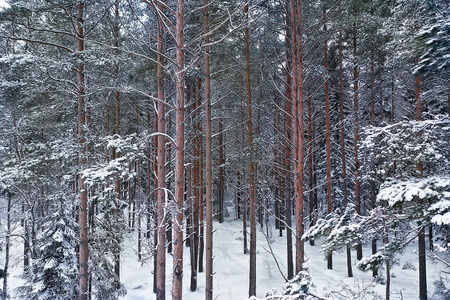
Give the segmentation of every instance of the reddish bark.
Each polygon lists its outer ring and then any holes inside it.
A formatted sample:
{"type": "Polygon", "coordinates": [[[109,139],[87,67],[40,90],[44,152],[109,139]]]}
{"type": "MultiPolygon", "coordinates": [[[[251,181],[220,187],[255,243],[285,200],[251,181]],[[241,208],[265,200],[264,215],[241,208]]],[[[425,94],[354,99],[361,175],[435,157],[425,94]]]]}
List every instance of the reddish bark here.
{"type": "Polygon", "coordinates": [[[175,178],[175,199],[176,210],[174,214],[174,219],[173,226],[174,230],[173,253],[173,276],[172,299],[177,300],[182,300],[183,254],[183,220],[184,190],[185,169],[184,165],[185,157],[184,149],[185,143],[184,113],[185,107],[185,68],[184,45],[184,0],[177,0],[176,31],[175,30],[176,41],[176,59],[177,63],[176,82],[176,135],[175,178]]]}
{"type": "Polygon", "coordinates": [[[303,186],[304,176],[304,126],[303,117],[304,113],[303,106],[304,91],[303,80],[303,45],[302,36],[303,32],[302,25],[302,1],[298,0],[292,0],[291,5],[293,45],[293,83],[294,90],[293,96],[294,108],[293,115],[295,120],[294,125],[295,130],[294,135],[294,145],[297,147],[294,167],[294,181],[296,200],[296,272],[301,272],[304,260],[304,244],[301,238],[304,232],[303,216],[304,204],[303,186]]]}
{"type": "MultiPolygon", "coordinates": [[[[166,265],[165,246],[166,242],[165,227],[165,157],[165,137],[161,134],[165,134],[165,128],[166,124],[165,115],[165,106],[163,101],[165,100],[164,85],[164,73],[163,69],[164,63],[164,23],[162,19],[158,17],[157,56],[158,63],[157,70],[157,79],[158,99],[162,101],[157,102],[158,120],[158,134],[157,159],[157,195],[156,216],[157,224],[156,229],[157,233],[156,236],[157,240],[156,247],[156,294],[157,300],[161,300],[165,299],[165,289],[166,265]]],[[[158,9],[163,10],[162,5],[159,5],[158,9]]]]}

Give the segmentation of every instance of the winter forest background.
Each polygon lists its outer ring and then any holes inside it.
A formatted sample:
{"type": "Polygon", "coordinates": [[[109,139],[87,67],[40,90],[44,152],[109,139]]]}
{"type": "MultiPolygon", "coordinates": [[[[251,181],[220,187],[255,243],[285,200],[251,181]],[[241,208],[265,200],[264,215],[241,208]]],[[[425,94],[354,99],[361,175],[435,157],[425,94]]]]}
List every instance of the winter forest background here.
{"type": "Polygon", "coordinates": [[[0,273],[1,299],[117,299],[141,288],[145,299],[236,299],[232,290],[245,289],[244,296],[271,299],[404,299],[391,291],[400,289],[392,280],[413,271],[413,282],[403,281],[414,299],[450,299],[450,240],[450,4],[445,0],[290,0],[218,1],[126,0],[9,0],[0,11],[0,273]],[[308,264],[320,265],[323,275],[339,267],[342,280],[367,274],[372,283],[368,291],[353,283],[339,293],[326,292],[327,279],[309,269],[308,264]],[[126,287],[123,277],[144,267],[147,286],[126,287]],[[243,275],[221,276],[227,263],[245,266],[243,275]],[[270,273],[275,289],[261,293],[256,282],[270,273]],[[227,291],[219,288],[235,276],[241,280],[227,291]],[[240,251],[224,250],[231,245],[240,251]]]}

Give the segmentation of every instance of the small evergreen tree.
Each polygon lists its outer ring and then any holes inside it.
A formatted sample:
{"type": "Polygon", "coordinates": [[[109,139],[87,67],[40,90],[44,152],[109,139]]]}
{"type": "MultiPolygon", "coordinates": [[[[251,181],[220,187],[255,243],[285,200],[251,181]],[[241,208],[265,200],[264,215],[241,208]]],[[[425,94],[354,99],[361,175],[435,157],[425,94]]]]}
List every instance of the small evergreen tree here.
{"type": "Polygon", "coordinates": [[[37,257],[25,271],[22,277],[27,281],[23,286],[18,287],[16,291],[18,298],[23,299],[75,299],[78,293],[77,284],[78,265],[77,258],[77,246],[78,242],[77,231],[77,224],[73,216],[72,205],[68,205],[62,197],[59,200],[59,207],[54,213],[50,214],[46,217],[43,225],[43,229],[38,238],[37,257]]]}

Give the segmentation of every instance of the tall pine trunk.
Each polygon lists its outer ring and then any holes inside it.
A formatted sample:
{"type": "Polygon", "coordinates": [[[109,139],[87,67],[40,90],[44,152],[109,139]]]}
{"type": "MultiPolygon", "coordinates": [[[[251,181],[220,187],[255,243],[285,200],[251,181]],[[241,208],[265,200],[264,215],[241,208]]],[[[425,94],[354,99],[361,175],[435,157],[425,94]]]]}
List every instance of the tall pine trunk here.
{"type": "MultiPolygon", "coordinates": [[[[79,300],[85,300],[88,298],[88,259],[89,255],[88,240],[88,198],[87,191],[84,185],[84,178],[79,174],[79,195],[80,199],[79,214],[80,237],[79,248],[79,300]]],[[[78,139],[80,144],[79,167],[80,171],[85,167],[86,161],[86,139],[85,135],[86,113],[85,67],[83,59],[78,66],[77,71],[78,110],[78,139]]],[[[85,48],[84,35],[84,1],[79,1],[77,7],[77,28],[76,32],[77,44],[77,50],[79,53],[83,53],[85,48]]]]}
{"type": "MultiPolygon", "coordinates": [[[[325,101],[326,123],[326,159],[327,169],[326,173],[327,181],[327,212],[329,215],[332,211],[332,205],[331,166],[331,146],[330,111],[330,98],[329,91],[328,68],[328,48],[327,31],[326,22],[324,25],[325,38],[324,45],[324,65],[326,74],[325,85],[325,101]]],[[[333,269],[332,258],[332,253],[330,252],[327,257],[327,269],[333,269]]]]}
{"type": "MultiPolygon", "coordinates": [[[[165,229],[165,203],[166,199],[165,194],[165,137],[164,138],[166,124],[165,115],[165,94],[164,90],[165,86],[164,81],[164,73],[163,69],[164,65],[164,23],[162,19],[158,18],[157,54],[158,65],[157,68],[157,83],[158,97],[157,108],[158,128],[157,130],[159,134],[157,138],[158,142],[157,149],[157,182],[156,191],[157,195],[156,212],[156,233],[155,237],[156,241],[156,257],[154,258],[156,262],[155,283],[157,300],[161,300],[165,299],[165,287],[166,267],[165,246],[166,242],[165,229]]],[[[158,5],[158,9],[163,10],[162,5],[158,5]]]]}
{"type": "Polygon", "coordinates": [[[206,246],[206,271],[205,300],[213,300],[213,219],[212,178],[213,174],[212,169],[212,129],[211,96],[211,77],[210,66],[209,23],[208,0],[204,0],[205,7],[204,11],[205,49],[205,113],[206,121],[205,125],[206,143],[206,246]]]}
{"type": "MultiPolygon", "coordinates": [[[[346,162],[345,132],[344,115],[344,102],[343,79],[343,49],[342,32],[343,31],[339,30],[339,89],[340,111],[340,132],[341,150],[342,172],[342,181],[343,203],[346,208],[348,202],[347,177],[346,162]]],[[[347,273],[348,277],[353,277],[352,265],[351,252],[350,246],[347,245],[346,250],[347,273]]],[[[339,7],[339,13],[341,10],[340,5],[339,7]]]]}
{"type": "Polygon", "coordinates": [[[184,45],[184,0],[177,0],[176,25],[176,29],[175,33],[176,41],[176,60],[177,64],[176,79],[176,139],[175,172],[175,207],[173,227],[174,231],[173,252],[173,275],[172,300],[182,300],[183,254],[183,226],[184,192],[185,166],[184,168],[185,155],[184,151],[185,141],[184,113],[185,107],[185,68],[184,45]]]}
{"type": "Polygon", "coordinates": [[[297,154],[294,158],[295,163],[294,172],[294,176],[296,203],[295,207],[296,213],[296,274],[302,270],[304,261],[304,244],[301,238],[304,232],[303,216],[304,204],[303,188],[304,172],[304,129],[303,114],[304,116],[303,105],[304,90],[303,83],[303,45],[302,36],[303,32],[302,25],[302,0],[291,0],[292,27],[293,57],[293,96],[294,108],[293,115],[296,120],[294,123],[295,133],[294,145],[297,154]]]}
{"type": "MultiPolygon", "coordinates": [[[[353,45],[354,67],[353,77],[354,83],[354,96],[353,100],[354,108],[354,144],[355,166],[355,204],[357,213],[361,215],[361,193],[360,172],[359,149],[358,142],[359,144],[359,113],[358,109],[359,101],[359,79],[358,75],[357,52],[357,31],[356,22],[353,25],[353,45]]],[[[362,246],[361,242],[356,245],[357,255],[357,259],[359,260],[363,257],[362,250],[362,246]]]]}
{"type": "MultiPolygon", "coordinates": [[[[425,232],[425,228],[422,224],[419,229],[418,238],[418,245],[419,267],[419,300],[427,300],[427,288],[426,265],[426,251],[425,232]]],[[[415,75],[415,103],[416,121],[422,121],[422,111],[421,88],[421,79],[420,75],[415,75]]],[[[417,173],[420,178],[423,174],[423,165],[420,161],[417,165],[417,173]]],[[[427,204],[425,199],[420,202],[423,207],[427,204]]],[[[418,63],[420,58],[418,56],[416,59],[416,63],[418,63]]]]}
{"type": "Polygon", "coordinates": [[[246,20],[246,26],[244,30],[245,48],[245,68],[246,84],[247,106],[247,124],[248,136],[247,138],[250,151],[250,164],[249,169],[250,191],[249,203],[250,233],[250,259],[249,282],[249,297],[256,295],[256,177],[256,168],[254,160],[253,129],[253,121],[251,85],[250,52],[250,42],[249,29],[250,25],[249,20],[249,2],[244,7],[244,12],[246,20]]]}

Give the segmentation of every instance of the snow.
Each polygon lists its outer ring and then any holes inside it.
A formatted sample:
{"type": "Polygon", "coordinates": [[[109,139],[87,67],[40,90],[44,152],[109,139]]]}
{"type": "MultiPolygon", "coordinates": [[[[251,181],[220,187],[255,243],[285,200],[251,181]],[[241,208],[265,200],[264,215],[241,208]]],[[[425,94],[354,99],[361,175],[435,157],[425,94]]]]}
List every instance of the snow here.
{"type": "MultiPolygon", "coordinates": [[[[325,257],[320,251],[321,242],[316,240],[316,246],[311,246],[305,242],[305,256],[312,283],[309,291],[315,295],[328,299],[375,299],[376,294],[384,300],[385,285],[374,282],[370,272],[362,272],[356,268],[355,252],[352,253],[354,278],[346,277],[346,252],[333,252],[333,270],[327,270],[325,257]]],[[[221,300],[242,300],[248,297],[248,280],[249,254],[243,254],[243,246],[242,221],[229,218],[223,223],[214,222],[214,299],[221,300]]],[[[123,252],[121,256],[121,280],[127,290],[127,295],[118,299],[137,300],[157,299],[152,292],[153,268],[148,244],[143,250],[143,256],[148,258],[142,263],[137,261],[137,245],[135,233],[129,233],[123,244],[123,252]]],[[[418,260],[416,250],[418,246],[413,243],[404,252],[398,264],[392,267],[391,292],[391,299],[417,299],[418,291],[418,260]],[[403,271],[402,266],[407,262],[412,263],[417,270],[407,269],[403,271]]],[[[272,295],[281,295],[285,282],[278,270],[272,255],[267,252],[268,247],[266,237],[258,230],[257,237],[257,294],[254,300],[263,299],[267,292],[273,289],[272,295]]],[[[205,273],[198,273],[198,290],[192,293],[189,289],[190,275],[189,248],[184,247],[183,300],[197,300],[204,299],[205,279],[205,273]]],[[[23,283],[22,279],[18,278],[22,269],[20,261],[22,251],[20,239],[15,238],[11,256],[13,261],[9,285],[10,291],[23,283]]],[[[286,250],[286,236],[280,237],[275,229],[271,227],[269,231],[272,248],[282,271],[286,272],[285,254],[286,250]]],[[[427,272],[429,296],[433,295],[434,287],[433,282],[438,279],[444,268],[440,262],[427,257],[427,272]]],[[[172,258],[168,253],[167,258],[167,284],[166,298],[171,299],[172,258]]],[[[370,244],[363,250],[366,256],[370,255],[370,244]]],[[[448,288],[450,282],[446,282],[448,288]]],[[[280,299],[276,297],[271,299],[280,299]]]]}
{"type": "MultiPolygon", "coordinates": [[[[249,254],[243,254],[242,229],[242,224],[240,220],[227,219],[223,224],[214,223],[214,282],[214,299],[222,300],[242,300],[248,297],[248,280],[249,254]]],[[[316,246],[311,246],[305,242],[305,255],[312,282],[311,293],[332,299],[352,299],[352,290],[359,298],[354,299],[376,299],[372,292],[384,299],[385,285],[374,282],[370,272],[359,271],[356,267],[356,254],[352,252],[354,278],[346,278],[346,253],[333,253],[334,269],[327,271],[325,257],[320,251],[320,243],[316,242],[316,246]]],[[[122,299],[136,300],[157,299],[152,292],[153,268],[153,262],[139,263],[136,258],[136,242],[129,238],[125,241],[125,247],[122,259],[122,280],[127,290],[127,295],[122,299]]],[[[272,256],[264,249],[268,249],[266,237],[259,231],[257,237],[257,294],[255,299],[263,299],[267,292],[273,289],[281,294],[285,283],[277,268],[272,256]]],[[[391,299],[417,299],[418,291],[418,271],[411,270],[402,270],[401,266],[407,262],[411,262],[418,270],[417,245],[407,248],[400,259],[399,264],[392,267],[391,291],[391,299]]],[[[185,268],[183,280],[183,299],[190,300],[197,300],[204,299],[205,273],[199,273],[197,292],[189,292],[190,273],[189,256],[189,248],[184,247],[184,260],[185,268]]],[[[286,250],[286,237],[272,236],[270,240],[274,242],[271,245],[283,272],[286,272],[285,254],[286,250]]],[[[444,266],[428,258],[427,263],[428,289],[431,296],[434,288],[433,283],[438,277],[444,266]]],[[[167,255],[167,285],[166,298],[170,299],[172,261],[170,255],[167,255]]],[[[363,250],[366,255],[370,254],[369,246],[363,250]]],[[[273,235],[279,233],[273,229],[273,235]]]]}

